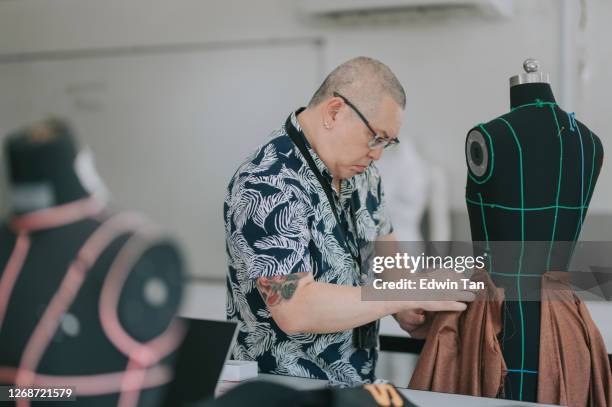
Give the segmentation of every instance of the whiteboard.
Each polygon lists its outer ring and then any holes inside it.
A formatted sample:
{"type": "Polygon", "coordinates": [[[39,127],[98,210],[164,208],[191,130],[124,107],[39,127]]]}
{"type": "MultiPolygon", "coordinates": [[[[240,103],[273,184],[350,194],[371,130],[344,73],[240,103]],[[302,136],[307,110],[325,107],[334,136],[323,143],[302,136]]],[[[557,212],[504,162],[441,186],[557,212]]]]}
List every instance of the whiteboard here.
{"type": "Polygon", "coordinates": [[[5,61],[0,64],[0,129],[4,135],[8,129],[52,115],[64,116],[71,121],[81,142],[93,150],[99,172],[112,194],[114,204],[121,208],[140,210],[165,228],[180,244],[192,276],[203,278],[224,278],[227,268],[222,210],[226,186],[240,162],[282,124],[291,111],[306,104],[321,80],[321,44],[313,39],[301,41],[275,42],[181,49],[169,47],[147,52],[89,53],[70,55],[53,58],[48,55],[24,61],[5,61]]]}

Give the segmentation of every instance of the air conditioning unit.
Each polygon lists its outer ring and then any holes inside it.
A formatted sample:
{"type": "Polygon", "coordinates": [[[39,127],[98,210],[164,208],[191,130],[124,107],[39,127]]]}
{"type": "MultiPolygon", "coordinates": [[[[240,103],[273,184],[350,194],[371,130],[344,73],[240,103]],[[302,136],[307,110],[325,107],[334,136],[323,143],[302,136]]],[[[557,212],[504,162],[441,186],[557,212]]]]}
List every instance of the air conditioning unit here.
{"type": "Polygon", "coordinates": [[[308,14],[321,16],[326,15],[337,15],[361,13],[381,13],[392,11],[407,11],[440,10],[446,8],[472,8],[486,15],[502,17],[512,17],[514,10],[514,0],[298,0],[301,11],[308,14]]]}

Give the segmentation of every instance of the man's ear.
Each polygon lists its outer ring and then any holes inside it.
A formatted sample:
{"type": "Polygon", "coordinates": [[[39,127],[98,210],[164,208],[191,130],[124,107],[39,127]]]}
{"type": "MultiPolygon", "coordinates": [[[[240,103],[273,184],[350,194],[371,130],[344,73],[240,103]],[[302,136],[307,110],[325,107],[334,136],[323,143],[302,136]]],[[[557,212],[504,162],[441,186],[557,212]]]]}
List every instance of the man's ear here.
{"type": "Polygon", "coordinates": [[[331,129],[334,125],[337,118],[338,113],[344,102],[343,102],[341,98],[337,97],[333,97],[324,102],[323,110],[323,124],[326,129],[331,129]]]}

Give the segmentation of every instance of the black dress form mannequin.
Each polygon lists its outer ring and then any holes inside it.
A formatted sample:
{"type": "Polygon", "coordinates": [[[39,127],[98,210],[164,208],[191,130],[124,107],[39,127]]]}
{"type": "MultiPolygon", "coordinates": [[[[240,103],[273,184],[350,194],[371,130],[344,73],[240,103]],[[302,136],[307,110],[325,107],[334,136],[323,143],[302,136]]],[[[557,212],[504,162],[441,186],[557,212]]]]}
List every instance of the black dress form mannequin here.
{"type": "Polygon", "coordinates": [[[489,252],[488,270],[497,286],[506,289],[503,333],[500,341],[508,370],[503,397],[517,400],[536,401],[537,394],[541,304],[533,294],[539,294],[541,275],[547,271],[567,271],[573,245],[579,236],[603,161],[603,150],[600,139],[570,113],[566,113],[556,104],[550,85],[544,81],[513,85],[510,90],[511,112],[474,128],[467,134],[466,155],[469,170],[466,191],[466,196],[473,242],[482,242],[479,247],[489,252]],[[506,246],[497,242],[517,242],[506,246]]]}
{"type": "Polygon", "coordinates": [[[62,122],[50,121],[23,130],[8,137],[5,147],[8,163],[13,209],[11,218],[0,226],[0,385],[47,386],[76,386],[77,406],[107,406],[124,405],[157,406],[163,398],[164,384],[171,380],[170,360],[183,332],[173,321],[182,293],[182,261],[174,245],[158,235],[150,224],[135,214],[111,212],[87,190],[75,166],[77,151],[70,129],[62,122]]]}

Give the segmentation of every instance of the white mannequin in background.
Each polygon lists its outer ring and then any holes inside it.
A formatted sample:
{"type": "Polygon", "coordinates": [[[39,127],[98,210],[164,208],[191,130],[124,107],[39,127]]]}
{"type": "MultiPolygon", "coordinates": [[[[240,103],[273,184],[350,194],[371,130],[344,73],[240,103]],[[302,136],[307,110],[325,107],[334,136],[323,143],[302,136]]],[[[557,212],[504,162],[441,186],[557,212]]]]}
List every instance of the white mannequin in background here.
{"type": "Polygon", "coordinates": [[[397,240],[401,242],[418,242],[424,240],[421,230],[421,220],[426,210],[429,214],[429,220],[426,226],[430,241],[448,241],[451,235],[450,226],[450,213],[448,203],[448,196],[446,175],[442,169],[425,160],[417,150],[412,139],[403,138],[398,146],[386,150],[381,160],[377,161],[376,165],[380,170],[386,197],[387,211],[391,219],[397,240]]]}

